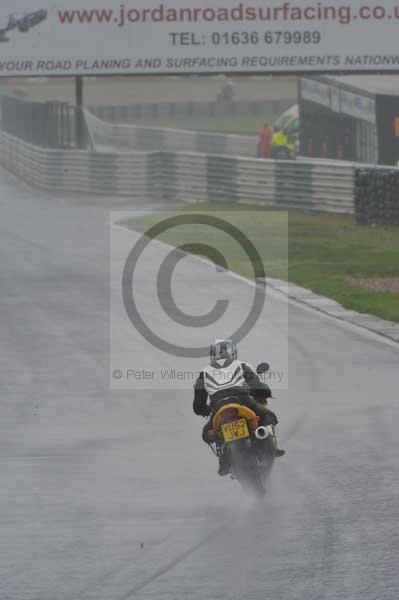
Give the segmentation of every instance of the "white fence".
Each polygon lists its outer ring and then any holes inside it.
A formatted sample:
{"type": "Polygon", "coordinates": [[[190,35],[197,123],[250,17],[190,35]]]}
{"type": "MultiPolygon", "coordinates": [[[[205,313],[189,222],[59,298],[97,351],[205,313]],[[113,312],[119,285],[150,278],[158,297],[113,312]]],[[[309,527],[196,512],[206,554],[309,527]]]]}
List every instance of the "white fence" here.
{"type": "Polygon", "coordinates": [[[303,160],[297,161],[277,161],[187,152],[151,152],[93,153],[85,151],[63,150],[52,150],[34,146],[0,131],[0,164],[32,185],[48,190],[101,194],[129,197],[133,199],[151,199],[175,202],[197,202],[210,201],[254,203],[277,207],[348,213],[354,213],[354,180],[357,166],[353,164],[303,160]]]}

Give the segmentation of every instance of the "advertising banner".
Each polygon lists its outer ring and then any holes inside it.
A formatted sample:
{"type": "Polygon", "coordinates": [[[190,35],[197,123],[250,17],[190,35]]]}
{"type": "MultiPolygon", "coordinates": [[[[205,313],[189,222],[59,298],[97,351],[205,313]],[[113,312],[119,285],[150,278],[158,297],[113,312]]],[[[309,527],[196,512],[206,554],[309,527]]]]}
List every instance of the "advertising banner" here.
{"type": "Polygon", "coordinates": [[[260,72],[277,73],[394,71],[399,69],[399,50],[397,40],[399,29],[399,1],[335,0],[222,0],[216,4],[213,0],[127,0],[120,2],[110,0],[2,0],[0,10],[0,76],[100,75],[109,74],[185,74],[229,72],[255,73],[260,72]]]}
{"type": "Polygon", "coordinates": [[[343,89],[339,87],[339,81],[334,86],[333,79],[323,82],[310,78],[304,78],[300,81],[301,99],[316,103],[325,107],[335,112],[344,114],[370,123],[375,124],[376,120],[376,100],[368,95],[357,94],[343,89]]]}

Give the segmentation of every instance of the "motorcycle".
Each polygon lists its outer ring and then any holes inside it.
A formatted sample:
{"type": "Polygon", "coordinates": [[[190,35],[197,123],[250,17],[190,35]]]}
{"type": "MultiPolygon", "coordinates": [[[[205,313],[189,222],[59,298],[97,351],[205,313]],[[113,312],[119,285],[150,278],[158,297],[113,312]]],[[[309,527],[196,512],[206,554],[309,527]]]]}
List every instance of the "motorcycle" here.
{"type": "MultiPolygon", "coordinates": [[[[217,457],[224,453],[230,465],[231,477],[238,480],[244,489],[248,489],[259,497],[263,497],[266,492],[266,484],[274,463],[276,444],[274,426],[259,426],[259,418],[249,407],[237,403],[233,396],[230,403],[227,399],[215,413],[212,424],[213,428],[209,433],[215,444],[217,457]]],[[[270,366],[266,363],[261,363],[256,369],[258,374],[267,372],[270,366]]],[[[266,399],[255,398],[261,404],[267,404],[266,399]]]]}

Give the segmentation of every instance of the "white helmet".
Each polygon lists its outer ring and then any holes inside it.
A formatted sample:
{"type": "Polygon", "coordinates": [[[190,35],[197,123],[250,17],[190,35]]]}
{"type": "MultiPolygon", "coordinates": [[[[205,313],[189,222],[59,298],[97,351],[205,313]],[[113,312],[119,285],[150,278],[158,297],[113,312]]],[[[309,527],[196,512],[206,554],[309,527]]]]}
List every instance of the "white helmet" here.
{"type": "Polygon", "coordinates": [[[235,343],[230,339],[217,339],[210,345],[210,361],[212,366],[219,367],[225,367],[232,363],[233,361],[237,359],[237,347],[235,343]]]}

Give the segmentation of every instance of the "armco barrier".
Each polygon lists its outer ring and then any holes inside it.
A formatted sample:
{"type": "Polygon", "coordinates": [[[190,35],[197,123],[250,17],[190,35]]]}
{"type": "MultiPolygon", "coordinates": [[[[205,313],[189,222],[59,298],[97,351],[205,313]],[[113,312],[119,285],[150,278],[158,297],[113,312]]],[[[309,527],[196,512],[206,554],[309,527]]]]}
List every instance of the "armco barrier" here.
{"type": "Polygon", "coordinates": [[[0,164],[26,182],[43,189],[58,191],[117,195],[140,199],[160,199],[162,191],[162,182],[153,176],[153,172],[162,172],[161,164],[162,158],[159,153],[144,153],[134,152],[121,154],[109,153],[92,153],[76,150],[59,150],[47,149],[33,145],[0,131],[0,164]]]}
{"type": "Polygon", "coordinates": [[[195,202],[208,201],[252,203],[284,208],[293,208],[353,214],[355,165],[348,163],[330,163],[306,161],[284,161],[262,160],[190,153],[163,153],[163,190],[164,198],[171,201],[186,202],[195,202]]]}
{"type": "Polygon", "coordinates": [[[332,163],[320,161],[277,161],[194,153],[151,152],[95,153],[85,151],[44,149],[0,132],[0,164],[32,185],[48,190],[102,194],[113,196],[124,196],[143,200],[150,199],[178,202],[199,202],[210,201],[255,203],[282,208],[292,208],[345,213],[354,213],[354,181],[356,166],[349,163],[332,163]]]}

